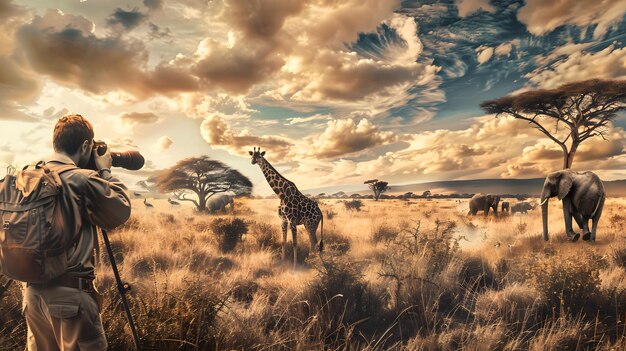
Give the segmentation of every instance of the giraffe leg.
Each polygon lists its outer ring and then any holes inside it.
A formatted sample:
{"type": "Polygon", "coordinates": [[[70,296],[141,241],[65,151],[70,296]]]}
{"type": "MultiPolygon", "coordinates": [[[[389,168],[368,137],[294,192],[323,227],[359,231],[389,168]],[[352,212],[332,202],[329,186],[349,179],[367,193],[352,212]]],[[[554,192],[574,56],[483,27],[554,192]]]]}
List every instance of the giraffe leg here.
{"type": "Polygon", "coordinates": [[[316,250],[317,244],[318,243],[316,235],[317,230],[319,222],[312,222],[314,221],[307,223],[306,228],[309,235],[310,243],[311,246],[310,251],[312,253],[316,250]]]}
{"type": "Polygon", "coordinates": [[[292,234],[293,250],[293,270],[297,269],[296,268],[297,260],[297,226],[295,221],[291,221],[290,224],[292,234]]]}
{"type": "Polygon", "coordinates": [[[286,258],[286,252],[287,238],[288,226],[288,222],[286,218],[282,218],[282,260],[284,261],[286,258]]]}

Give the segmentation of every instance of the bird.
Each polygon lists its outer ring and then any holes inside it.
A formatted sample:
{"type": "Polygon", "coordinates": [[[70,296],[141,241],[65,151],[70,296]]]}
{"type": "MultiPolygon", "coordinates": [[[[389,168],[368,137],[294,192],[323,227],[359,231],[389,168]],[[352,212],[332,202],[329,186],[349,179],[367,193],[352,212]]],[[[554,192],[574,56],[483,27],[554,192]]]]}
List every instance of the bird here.
{"type": "Polygon", "coordinates": [[[176,206],[180,205],[180,203],[176,201],[172,200],[169,198],[168,197],[168,201],[171,205],[176,206]]]}
{"type": "Polygon", "coordinates": [[[145,207],[149,208],[153,208],[154,206],[150,203],[148,203],[146,198],[144,198],[144,203],[145,207]]]}

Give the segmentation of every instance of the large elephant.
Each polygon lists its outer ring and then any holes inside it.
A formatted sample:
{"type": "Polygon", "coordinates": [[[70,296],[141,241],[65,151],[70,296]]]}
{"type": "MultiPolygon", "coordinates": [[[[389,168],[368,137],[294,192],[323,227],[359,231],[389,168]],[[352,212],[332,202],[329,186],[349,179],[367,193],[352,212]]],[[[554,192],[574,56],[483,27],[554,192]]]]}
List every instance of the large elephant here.
{"type": "Polygon", "coordinates": [[[529,210],[532,210],[536,208],[537,204],[535,203],[531,203],[524,201],[516,203],[511,206],[511,213],[513,214],[518,213],[522,213],[526,214],[529,210]]]}
{"type": "Polygon", "coordinates": [[[232,210],[234,210],[234,196],[226,194],[222,194],[220,195],[216,195],[209,198],[207,202],[207,208],[210,213],[213,213],[221,211],[225,211],[226,206],[230,204],[232,210]]]}
{"type": "Polygon", "coordinates": [[[479,211],[484,211],[484,215],[487,216],[490,209],[493,209],[495,217],[497,217],[497,213],[498,205],[500,200],[500,196],[496,195],[479,193],[474,195],[469,202],[469,215],[475,215],[479,211]]]}
{"type": "Polygon", "coordinates": [[[575,172],[567,169],[551,173],[546,178],[541,195],[541,200],[544,240],[548,240],[548,199],[555,196],[562,200],[566,232],[569,240],[574,241],[578,240],[579,234],[574,232],[572,226],[572,216],[583,232],[583,240],[590,240],[595,243],[598,222],[602,213],[606,196],[602,181],[597,175],[590,171],[582,172],[575,172]],[[592,228],[590,232],[588,222],[590,218],[592,221],[592,228]]]}

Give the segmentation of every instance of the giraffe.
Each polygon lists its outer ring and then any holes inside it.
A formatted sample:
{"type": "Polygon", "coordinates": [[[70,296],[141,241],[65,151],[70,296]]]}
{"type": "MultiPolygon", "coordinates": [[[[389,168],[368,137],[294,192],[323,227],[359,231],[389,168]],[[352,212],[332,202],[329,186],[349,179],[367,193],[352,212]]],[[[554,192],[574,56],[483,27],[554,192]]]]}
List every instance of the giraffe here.
{"type": "Polygon", "coordinates": [[[278,196],[280,200],[280,205],[278,209],[278,214],[282,221],[282,232],[283,236],[282,247],[282,259],[286,259],[286,246],[288,226],[291,228],[293,249],[293,269],[296,269],[297,255],[297,225],[304,225],[309,235],[311,250],[317,246],[317,240],[316,233],[318,225],[321,223],[319,250],[321,253],[323,249],[323,216],[318,204],[301,193],[297,188],[295,184],[284,177],[264,158],[265,151],[261,152],[259,148],[254,148],[254,151],[248,151],[252,157],[251,164],[258,164],[268,183],[272,189],[278,196]]]}

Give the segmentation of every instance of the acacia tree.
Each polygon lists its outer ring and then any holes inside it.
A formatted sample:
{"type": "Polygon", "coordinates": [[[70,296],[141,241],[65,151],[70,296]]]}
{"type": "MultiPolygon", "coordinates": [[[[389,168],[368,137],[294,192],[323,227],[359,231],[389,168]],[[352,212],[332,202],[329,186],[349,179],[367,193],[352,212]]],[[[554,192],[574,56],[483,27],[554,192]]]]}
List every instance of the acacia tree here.
{"type": "Polygon", "coordinates": [[[389,189],[388,182],[382,181],[377,180],[379,179],[373,179],[371,180],[365,181],[364,184],[367,184],[369,187],[374,193],[374,197],[375,201],[379,201],[378,200],[382,194],[383,193],[389,189]]]}
{"type": "Polygon", "coordinates": [[[610,123],[620,111],[626,110],[626,80],[601,80],[595,79],[579,82],[565,84],[555,89],[546,90],[540,89],[503,97],[481,103],[481,108],[488,113],[499,115],[504,114],[528,122],[560,146],[563,152],[563,169],[570,168],[579,145],[588,139],[595,137],[601,137],[606,140],[606,134],[610,123]]]}
{"type": "Polygon", "coordinates": [[[160,190],[166,192],[173,192],[176,197],[181,201],[188,201],[193,203],[196,207],[198,211],[206,211],[207,200],[212,196],[218,193],[232,192],[236,195],[247,195],[251,194],[253,185],[249,179],[236,170],[219,161],[210,159],[208,156],[201,156],[184,159],[180,161],[174,166],[159,173],[155,178],[155,183],[160,190]],[[186,197],[189,195],[196,195],[192,197],[186,197]]]}

